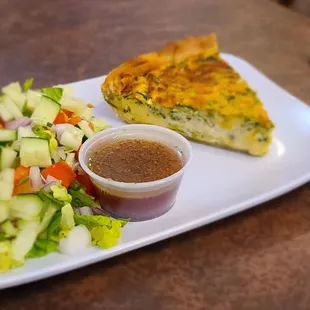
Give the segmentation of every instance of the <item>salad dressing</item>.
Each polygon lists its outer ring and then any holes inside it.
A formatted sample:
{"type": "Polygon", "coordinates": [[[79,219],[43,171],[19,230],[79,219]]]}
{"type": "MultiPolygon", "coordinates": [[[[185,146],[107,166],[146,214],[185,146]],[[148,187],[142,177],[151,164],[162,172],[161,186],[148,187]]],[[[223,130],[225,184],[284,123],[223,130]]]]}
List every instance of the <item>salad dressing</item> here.
{"type": "Polygon", "coordinates": [[[93,172],[102,177],[116,181],[128,183],[136,183],[156,181],[167,177],[179,171],[182,167],[182,163],[179,155],[171,148],[161,143],[154,141],[139,139],[126,139],[117,141],[110,142],[103,145],[93,152],[89,160],[89,167],[93,172]]]}
{"type": "MultiPolygon", "coordinates": [[[[140,139],[124,139],[106,143],[93,150],[89,159],[89,168],[95,173],[100,176],[114,181],[130,183],[137,183],[150,182],[166,178],[176,173],[183,167],[183,163],[179,154],[173,149],[159,142],[155,141],[140,139]]],[[[100,186],[94,182],[97,199],[105,211],[114,217],[118,217],[129,218],[133,221],[139,221],[154,218],[167,212],[167,206],[172,207],[179,187],[179,181],[176,181],[163,188],[151,191],[133,192],[128,192],[100,186]]]]}

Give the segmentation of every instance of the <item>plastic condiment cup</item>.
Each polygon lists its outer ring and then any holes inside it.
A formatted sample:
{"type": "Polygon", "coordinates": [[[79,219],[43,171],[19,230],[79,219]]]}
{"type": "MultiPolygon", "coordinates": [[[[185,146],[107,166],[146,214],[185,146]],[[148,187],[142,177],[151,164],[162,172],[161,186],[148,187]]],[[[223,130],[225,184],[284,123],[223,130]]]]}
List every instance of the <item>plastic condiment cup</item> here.
{"type": "Polygon", "coordinates": [[[116,128],[107,129],[94,135],[85,142],[80,149],[79,154],[79,161],[82,168],[89,176],[95,187],[96,191],[96,197],[104,210],[112,216],[118,218],[128,218],[132,221],[140,221],[152,219],[162,215],[169,211],[174,204],[185,170],[188,166],[192,157],[192,147],[188,140],[176,132],[166,128],[152,125],[132,124],[134,125],[126,125],[116,128]],[[92,171],[89,167],[89,162],[93,151],[100,149],[104,144],[125,139],[141,139],[159,142],[175,150],[178,154],[182,162],[182,168],[175,173],[165,178],[150,182],[134,183],[128,183],[115,181],[111,179],[103,178],[92,171]]]}

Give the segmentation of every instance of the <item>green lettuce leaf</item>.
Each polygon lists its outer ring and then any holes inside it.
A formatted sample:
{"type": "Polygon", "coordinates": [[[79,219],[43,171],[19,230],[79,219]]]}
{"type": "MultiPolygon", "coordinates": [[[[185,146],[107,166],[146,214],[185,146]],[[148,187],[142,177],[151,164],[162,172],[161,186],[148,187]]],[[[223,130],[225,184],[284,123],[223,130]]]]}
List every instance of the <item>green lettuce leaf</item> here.
{"type": "Polygon", "coordinates": [[[77,191],[82,188],[84,187],[77,181],[75,180],[71,183],[70,188],[71,189],[77,191]]]}
{"type": "Polygon", "coordinates": [[[99,215],[81,215],[75,214],[74,217],[76,224],[79,225],[81,224],[86,226],[86,227],[90,229],[95,227],[100,226],[112,227],[112,221],[114,221],[114,219],[107,216],[99,215]]]}
{"type": "Polygon", "coordinates": [[[70,203],[72,200],[72,198],[70,194],[68,194],[67,188],[62,185],[61,182],[57,182],[57,184],[51,186],[51,190],[54,198],[60,201],[62,201],[66,203],[70,203]]]}
{"type": "Polygon", "coordinates": [[[90,231],[92,238],[92,244],[104,249],[110,248],[116,245],[121,235],[120,227],[120,223],[112,223],[113,227],[112,228],[104,227],[106,226],[100,227],[95,227],[90,230],[90,231]]]}
{"type": "Polygon", "coordinates": [[[5,272],[12,268],[13,263],[12,252],[12,243],[9,241],[1,241],[0,244],[0,272],[5,272]]]}
{"type": "Polygon", "coordinates": [[[52,132],[49,127],[36,124],[32,128],[33,133],[39,137],[40,138],[44,139],[49,140],[55,137],[55,133],[52,132]]]}
{"type": "Polygon", "coordinates": [[[4,233],[0,232],[0,242],[8,239],[4,233]]]}
{"type": "Polygon", "coordinates": [[[43,198],[43,205],[41,210],[39,214],[40,218],[41,222],[48,208],[51,203],[50,200],[46,199],[44,200],[43,198]]]}
{"type": "Polygon", "coordinates": [[[59,102],[62,97],[63,93],[63,89],[58,87],[51,87],[49,88],[41,88],[40,91],[42,94],[51,99],[57,102],[59,102]]]}
{"type": "Polygon", "coordinates": [[[60,225],[62,230],[66,231],[67,230],[71,230],[75,225],[74,216],[74,212],[72,207],[70,203],[67,203],[63,208],[62,206],[61,213],[62,213],[60,225]]]}
{"type": "Polygon", "coordinates": [[[85,227],[91,228],[99,226],[105,226],[109,228],[112,228],[112,223],[120,223],[121,227],[123,227],[130,221],[126,219],[115,219],[111,217],[103,215],[81,215],[75,214],[74,217],[75,221],[77,225],[81,224],[87,226],[85,227]]]}
{"type": "Polygon", "coordinates": [[[72,202],[71,203],[74,208],[83,207],[83,206],[94,207],[99,207],[99,204],[96,202],[94,197],[86,193],[82,186],[78,189],[74,189],[72,188],[77,188],[76,182],[74,186],[74,187],[69,188],[69,191],[68,191],[72,198],[72,202]]]}
{"type": "Polygon", "coordinates": [[[49,148],[51,152],[55,152],[57,150],[58,146],[58,142],[56,138],[52,137],[49,141],[49,148]]]}
{"type": "Polygon", "coordinates": [[[34,78],[28,78],[30,79],[26,79],[23,84],[23,91],[26,92],[32,87],[34,80],[34,78]]]}
{"type": "Polygon", "coordinates": [[[46,239],[38,239],[35,243],[32,248],[28,253],[27,256],[27,258],[35,258],[44,256],[52,252],[54,252],[56,251],[58,247],[58,243],[54,241],[46,239]]]}
{"type": "Polygon", "coordinates": [[[79,225],[81,224],[86,226],[89,230],[91,234],[92,238],[92,244],[100,247],[105,249],[112,247],[116,245],[121,235],[121,228],[129,221],[123,220],[113,219],[113,218],[101,215],[76,215],[75,213],[74,217],[76,224],[79,225]]]}
{"type": "Polygon", "coordinates": [[[40,236],[40,238],[51,240],[56,242],[59,241],[59,234],[61,230],[61,219],[62,215],[60,211],[56,212],[58,213],[55,213],[50,222],[50,223],[47,228],[40,236]]]}
{"type": "Polygon", "coordinates": [[[34,110],[29,109],[27,104],[27,100],[22,109],[22,114],[25,116],[30,117],[32,115],[33,111],[34,110]]]}
{"type": "Polygon", "coordinates": [[[42,190],[38,192],[39,197],[44,201],[52,202],[53,204],[58,206],[60,209],[63,205],[64,207],[65,202],[63,201],[61,201],[53,197],[53,194],[46,192],[43,190],[42,190]]]}

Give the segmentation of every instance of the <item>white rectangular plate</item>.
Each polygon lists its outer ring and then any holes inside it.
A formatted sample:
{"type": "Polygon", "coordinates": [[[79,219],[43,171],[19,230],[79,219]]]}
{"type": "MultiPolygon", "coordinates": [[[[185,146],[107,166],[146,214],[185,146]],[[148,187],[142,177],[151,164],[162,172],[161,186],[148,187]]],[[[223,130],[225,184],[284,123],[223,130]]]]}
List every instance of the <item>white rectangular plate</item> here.
{"type": "MultiPolygon", "coordinates": [[[[245,61],[232,55],[225,54],[221,55],[243,76],[258,93],[276,126],[273,142],[269,154],[262,158],[257,158],[200,144],[193,143],[193,160],[189,168],[186,172],[174,207],[166,214],[159,218],[149,221],[138,223],[129,223],[123,230],[123,237],[118,246],[108,250],[101,250],[93,247],[79,255],[70,257],[56,253],[51,254],[43,258],[30,260],[22,267],[0,275],[0,289],[26,283],[58,274],[94,263],[153,243],[176,235],[242,211],[278,196],[299,186],[310,180],[310,109],[303,103],[279,87],[245,61]]],[[[87,100],[96,106],[96,115],[103,117],[113,126],[122,125],[121,121],[117,119],[109,106],[105,104],[100,91],[100,85],[105,77],[99,77],[83,81],[72,83],[76,95],[87,100]]]]}

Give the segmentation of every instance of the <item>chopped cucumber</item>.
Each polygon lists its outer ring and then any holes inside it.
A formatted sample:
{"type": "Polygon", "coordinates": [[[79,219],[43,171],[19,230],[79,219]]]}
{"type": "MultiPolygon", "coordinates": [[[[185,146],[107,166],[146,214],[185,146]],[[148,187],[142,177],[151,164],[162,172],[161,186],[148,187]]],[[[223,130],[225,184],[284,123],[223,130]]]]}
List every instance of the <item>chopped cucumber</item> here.
{"type": "Polygon", "coordinates": [[[4,233],[6,238],[11,238],[16,236],[18,232],[18,229],[14,226],[10,220],[6,220],[1,226],[1,230],[2,229],[4,233]]]}
{"type": "Polygon", "coordinates": [[[22,228],[15,239],[13,240],[12,245],[12,255],[14,260],[18,262],[23,262],[26,255],[30,250],[35,242],[38,234],[39,226],[40,226],[39,222],[25,222],[22,226],[22,228]]]}
{"type": "Polygon", "coordinates": [[[20,150],[21,139],[25,137],[37,137],[34,133],[31,127],[29,126],[25,127],[19,127],[18,130],[17,135],[18,139],[12,143],[11,147],[16,151],[19,152],[20,150]]]}
{"type": "Polygon", "coordinates": [[[78,115],[82,115],[82,114],[86,107],[86,104],[84,100],[75,98],[70,96],[65,96],[63,95],[60,101],[62,108],[73,112],[77,114],[78,115]]]}
{"type": "Polygon", "coordinates": [[[0,201],[0,223],[2,223],[8,219],[10,214],[10,209],[9,202],[7,201],[0,201]]]}
{"type": "Polygon", "coordinates": [[[58,85],[52,86],[58,88],[62,88],[63,90],[63,94],[61,95],[66,96],[73,96],[73,90],[71,86],[69,86],[60,84],[58,85]]]}
{"type": "Polygon", "coordinates": [[[0,129],[0,142],[9,142],[13,141],[17,139],[17,132],[16,130],[4,129],[0,129]]]}
{"type": "Polygon", "coordinates": [[[20,148],[20,157],[21,165],[25,167],[35,166],[44,167],[50,166],[52,164],[49,149],[49,145],[48,140],[43,139],[39,138],[34,138],[31,137],[27,138],[22,138],[20,148]]]}
{"type": "Polygon", "coordinates": [[[11,98],[7,97],[4,99],[3,106],[7,109],[5,110],[9,111],[12,116],[13,114],[14,119],[18,119],[23,117],[23,114],[22,114],[20,109],[19,108],[11,98]]]}
{"type": "Polygon", "coordinates": [[[35,194],[23,194],[15,196],[12,200],[12,216],[18,218],[25,220],[33,221],[34,220],[38,220],[42,209],[44,204],[43,200],[37,195],[35,194]]]}
{"type": "Polygon", "coordinates": [[[42,95],[40,102],[36,107],[33,112],[31,116],[31,118],[34,122],[38,124],[45,125],[48,123],[53,123],[59,112],[61,107],[60,104],[47,97],[43,96],[42,95]]]}
{"type": "Polygon", "coordinates": [[[60,225],[62,230],[68,230],[73,229],[71,228],[75,226],[74,215],[74,211],[70,203],[66,203],[61,209],[61,215],[62,213],[60,225]]]}
{"type": "Polygon", "coordinates": [[[14,186],[14,180],[15,170],[10,168],[3,170],[0,174],[0,200],[10,200],[12,197],[14,186]]]}
{"type": "Polygon", "coordinates": [[[17,152],[12,149],[8,147],[3,147],[1,148],[0,149],[0,171],[5,169],[7,168],[11,168],[13,165],[17,156],[17,152]]]}
{"type": "Polygon", "coordinates": [[[9,182],[13,182],[14,184],[14,180],[15,170],[13,169],[9,168],[4,170],[0,173],[0,180],[3,180],[9,182]]]}
{"type": "Polygon", "coordinates": [[[69,126],[63,133],[61,136],[60,141],[59,141],[61,145],[63,145],[74,150],[78,150],[82,143],[82,140],[84,135],[83,131],[78,128],[73,126],[69,126]]]}
{"type": "Polygon", "coordinates": [[[48,206],[48,207],[44,215],[40,224],[39,233],[43,232],[48,226],[49,225],[52,218],[56,212],[56,211],[60,208],[52,203],[48,206]]]}
{"type": "Polygon", "coordinates": [[[25,96],[22,92],[22,90],[20,85],[18,82],[14,82],[2,88],[2,92],[12,99],[19,108],[21,111],[23,107],[25,102],[25,96]]]}
{"type": "Polygon", "coordinates": [[[111,126],[107,125],[106,121],[103,119],[97,118],[93,118],[91,121],[94,126],[94,131],[97,132],[101,131],[110,127],[111,126]]]}
{"type": "Polygon", "coordinates": [[[14,188],[14,183],[10,183],[2,180],[0,180],[0,189],[1,187],[0,198],[2,200],[10,200],[12,197],[13,192],[14,188]]]}
{"type": "Polygon", "coordinates": [[[57,150],[57,149],[55,150],[50,150],[51,155],[51,159],[52,159],[54,163],[58,163],[61,159],[59,154],[57,150]]]}
{"type": "Polygon", "coordinates": [[[0,117],[3,121],[7,122],[13,120],[14,118],[12,114],[7,110],[3,104],[0,104],[0,117]]]}
{"type": "Polygon", "coordinates": [[[27,96],[26,107],[29,111],[34,111],[34,110],[38,105],[40,102],[42,97],[40,93],[37,92],[32,90],[28,90],[26,96],[27,96]]]}
{"type": "Polygon", "coordinates": [[[25,127],[20,127],[18,128],[18,132],[17,137],[18,135],[18,140],[25,137],[36,137],[36,136],[33,131],[31,127],[29,126],[25,127]]]}
{"type": "Polygon", "coordinates": [[[82,113],[81,117],[85,118],[86,120],[91,121],[93,117],[93,108],[87,107],[86,107],[82,113]]]}
{"type": "Polygon", "coordinates": [[[20,140],[15,140],[11,145],[12,149],[18,152],[19,152],[20,148],[20,140]]]}
{"type": "Polygon", "coordinates": [[[8,95],[14,93],[21,93],[22,91],[22,90],[21,86],[19,82],[13,82],[9,84],[3,87],[2,86],[2,91],[3,93],[8,95]]]}
{"type": "Polygon", "coordinates": [[[91,137],[94,133],[94,131],[90,128],[89,123],[88,121],[83,120],[78,123],[78,126],[83,132],[87,138],[91,137]]]}
{"type": "Polygon", "coordinates": [[[65,160],[72,168],[75,162],[75,153],[68,153],[66,157],[66,160],[65,160]]]}

